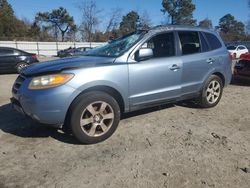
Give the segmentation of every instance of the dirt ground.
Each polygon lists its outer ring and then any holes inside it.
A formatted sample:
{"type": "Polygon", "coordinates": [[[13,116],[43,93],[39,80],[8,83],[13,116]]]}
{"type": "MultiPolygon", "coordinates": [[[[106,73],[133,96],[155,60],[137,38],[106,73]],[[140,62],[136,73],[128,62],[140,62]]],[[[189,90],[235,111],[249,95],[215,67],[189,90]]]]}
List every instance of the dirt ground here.
{"type": "Polygon", "coordinates": [[[79,145],[74,138],[54,129],[37,124],[25,118],[12,110],[9,101],[11,94],[11,87],[17,75],[0,75],[0,188],[42,187],[67,188],[77,187],[126,188],[147,187],[151,188],[212,187],[233,187],[250,187],[250,84],[235,84],[225,88],[223,98],[217,107],[210,109],[200,109],[188,104],[182,103],[158,107],[141,111],[126,115],[113,136],[106,141],[95,145],[79,145]]]}

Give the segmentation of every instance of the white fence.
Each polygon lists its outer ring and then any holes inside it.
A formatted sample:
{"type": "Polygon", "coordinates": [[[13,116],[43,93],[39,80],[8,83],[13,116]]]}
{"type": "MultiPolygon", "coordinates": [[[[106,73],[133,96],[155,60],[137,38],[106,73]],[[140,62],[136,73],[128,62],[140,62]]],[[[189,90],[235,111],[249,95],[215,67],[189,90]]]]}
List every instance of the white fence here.
{"type": "Polygon", "coordinates": [[[73,47],[77,48],[78,47],[96,47],[103,44],[104,43],[97,43],[91,42],[93,43],[83,42],[38,42],[18,41],[0,41],[0,47],[10,47],[15,48],[26,51],[32,53],[36,53],[37,55],[46,56],[53,56],[57,55],[57,51],[71,47],[73,48],[73,47]]]}

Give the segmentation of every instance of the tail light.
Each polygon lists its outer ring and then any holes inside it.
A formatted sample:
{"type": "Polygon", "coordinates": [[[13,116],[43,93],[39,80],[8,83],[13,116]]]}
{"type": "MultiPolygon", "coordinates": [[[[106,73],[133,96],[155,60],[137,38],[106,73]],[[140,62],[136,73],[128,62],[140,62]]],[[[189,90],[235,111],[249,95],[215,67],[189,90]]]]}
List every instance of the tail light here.
{"type": "Polygon", "coordinates": [[[32,57],[33,60],[37,60],[37,55],[35,54],[33,54],[32,57]]]}

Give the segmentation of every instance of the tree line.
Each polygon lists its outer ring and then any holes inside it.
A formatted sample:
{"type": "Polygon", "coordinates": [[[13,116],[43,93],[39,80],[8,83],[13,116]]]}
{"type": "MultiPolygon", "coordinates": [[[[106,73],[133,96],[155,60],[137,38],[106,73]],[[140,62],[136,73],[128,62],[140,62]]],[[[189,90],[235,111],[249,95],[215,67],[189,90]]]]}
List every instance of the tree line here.
{"type": "MultiPolygon", "coordinates": [[[[0,0],[0,40],[22,40],[45,41],[76,41],[99,42],[103,42],[111,39],[116,38],[134,31],[138,28],[149,28],[152,26],[152,22],[147,12],[139,13],[136,11],[131,11],[124,15],[122,15],[122,9],[117,8],[110,12],[108,18],[107,23],[101,23],[100,18],[102,10],[98,8],[94,0],[90,0],[84,1],[79,4],[78,8],[81,13],[81,23],[77,25],[74,19],[67,10],[66,8],[62,7],[45,12],[38,12],[32,22],[26,19],[20,19],[16,17],[13,9],[7,0],[0,0]],[[98,25],[102,25],[102,30],[98,29],[98,25]]],[[[242,22],[235,19],[234,15],[227,14],[220,18],[218,26],[213,26],[212,22],[208,17],[198,23],[196,19],[193,16],[196,7],[192,0],[162,0],[162,7],[161,12],[166,15],[166,20],[164,24],[177,24],[198,26],[216,30],[219,32],[225,42],[240,41],[246,41],[250,40],[250,18],[246,25],[242,22]]],[[[250,9],[250,0],[248,0],[248,6],[250,9]]]]}

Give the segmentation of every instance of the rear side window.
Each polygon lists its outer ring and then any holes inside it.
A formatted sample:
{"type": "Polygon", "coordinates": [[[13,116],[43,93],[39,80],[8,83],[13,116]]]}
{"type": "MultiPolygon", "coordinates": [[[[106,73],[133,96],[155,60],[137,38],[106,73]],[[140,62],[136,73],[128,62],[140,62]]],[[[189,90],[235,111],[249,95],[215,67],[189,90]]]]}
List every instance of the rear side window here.
{"type": "Polygon", "coordinates": [[[0,56],[12,55],[13,54],[13,50],[7,49],[0,49],[0,56]]]}
{"type": "Polygon", "coordinates": [[[207,42],[208,41],[210,46],[212,50],[214,50],[222,47],[222,45],[218,38],[213,34],[209,33],[204,33],[206,38],[207,38],[207,42]]]}
{"type": "Polygon", "coordinates": [[[236,48],[236,46],[229,46],[228,45],[227,50],[235,50],[236,48]]]}
{"type": "Polygon", "coordinates": [[[199,36],[198,32],[188,31],[186,32],[178,32],[181,44],[182,50],[182,54],[185,55],[197,53],[201,52],[201,47],[200,43],[199,36]]]}
{"type": "Polygon", "coordinates": [[[0,49],[0,54],[3,55],[9,55],[13,54],[13,50],[5,49],[0,49]]]}
{"type": "Polygon", "coordinates": [[[246,48],[242,46],[239,46],[238,49],[243,50],[247,49],[246,48]]]}

